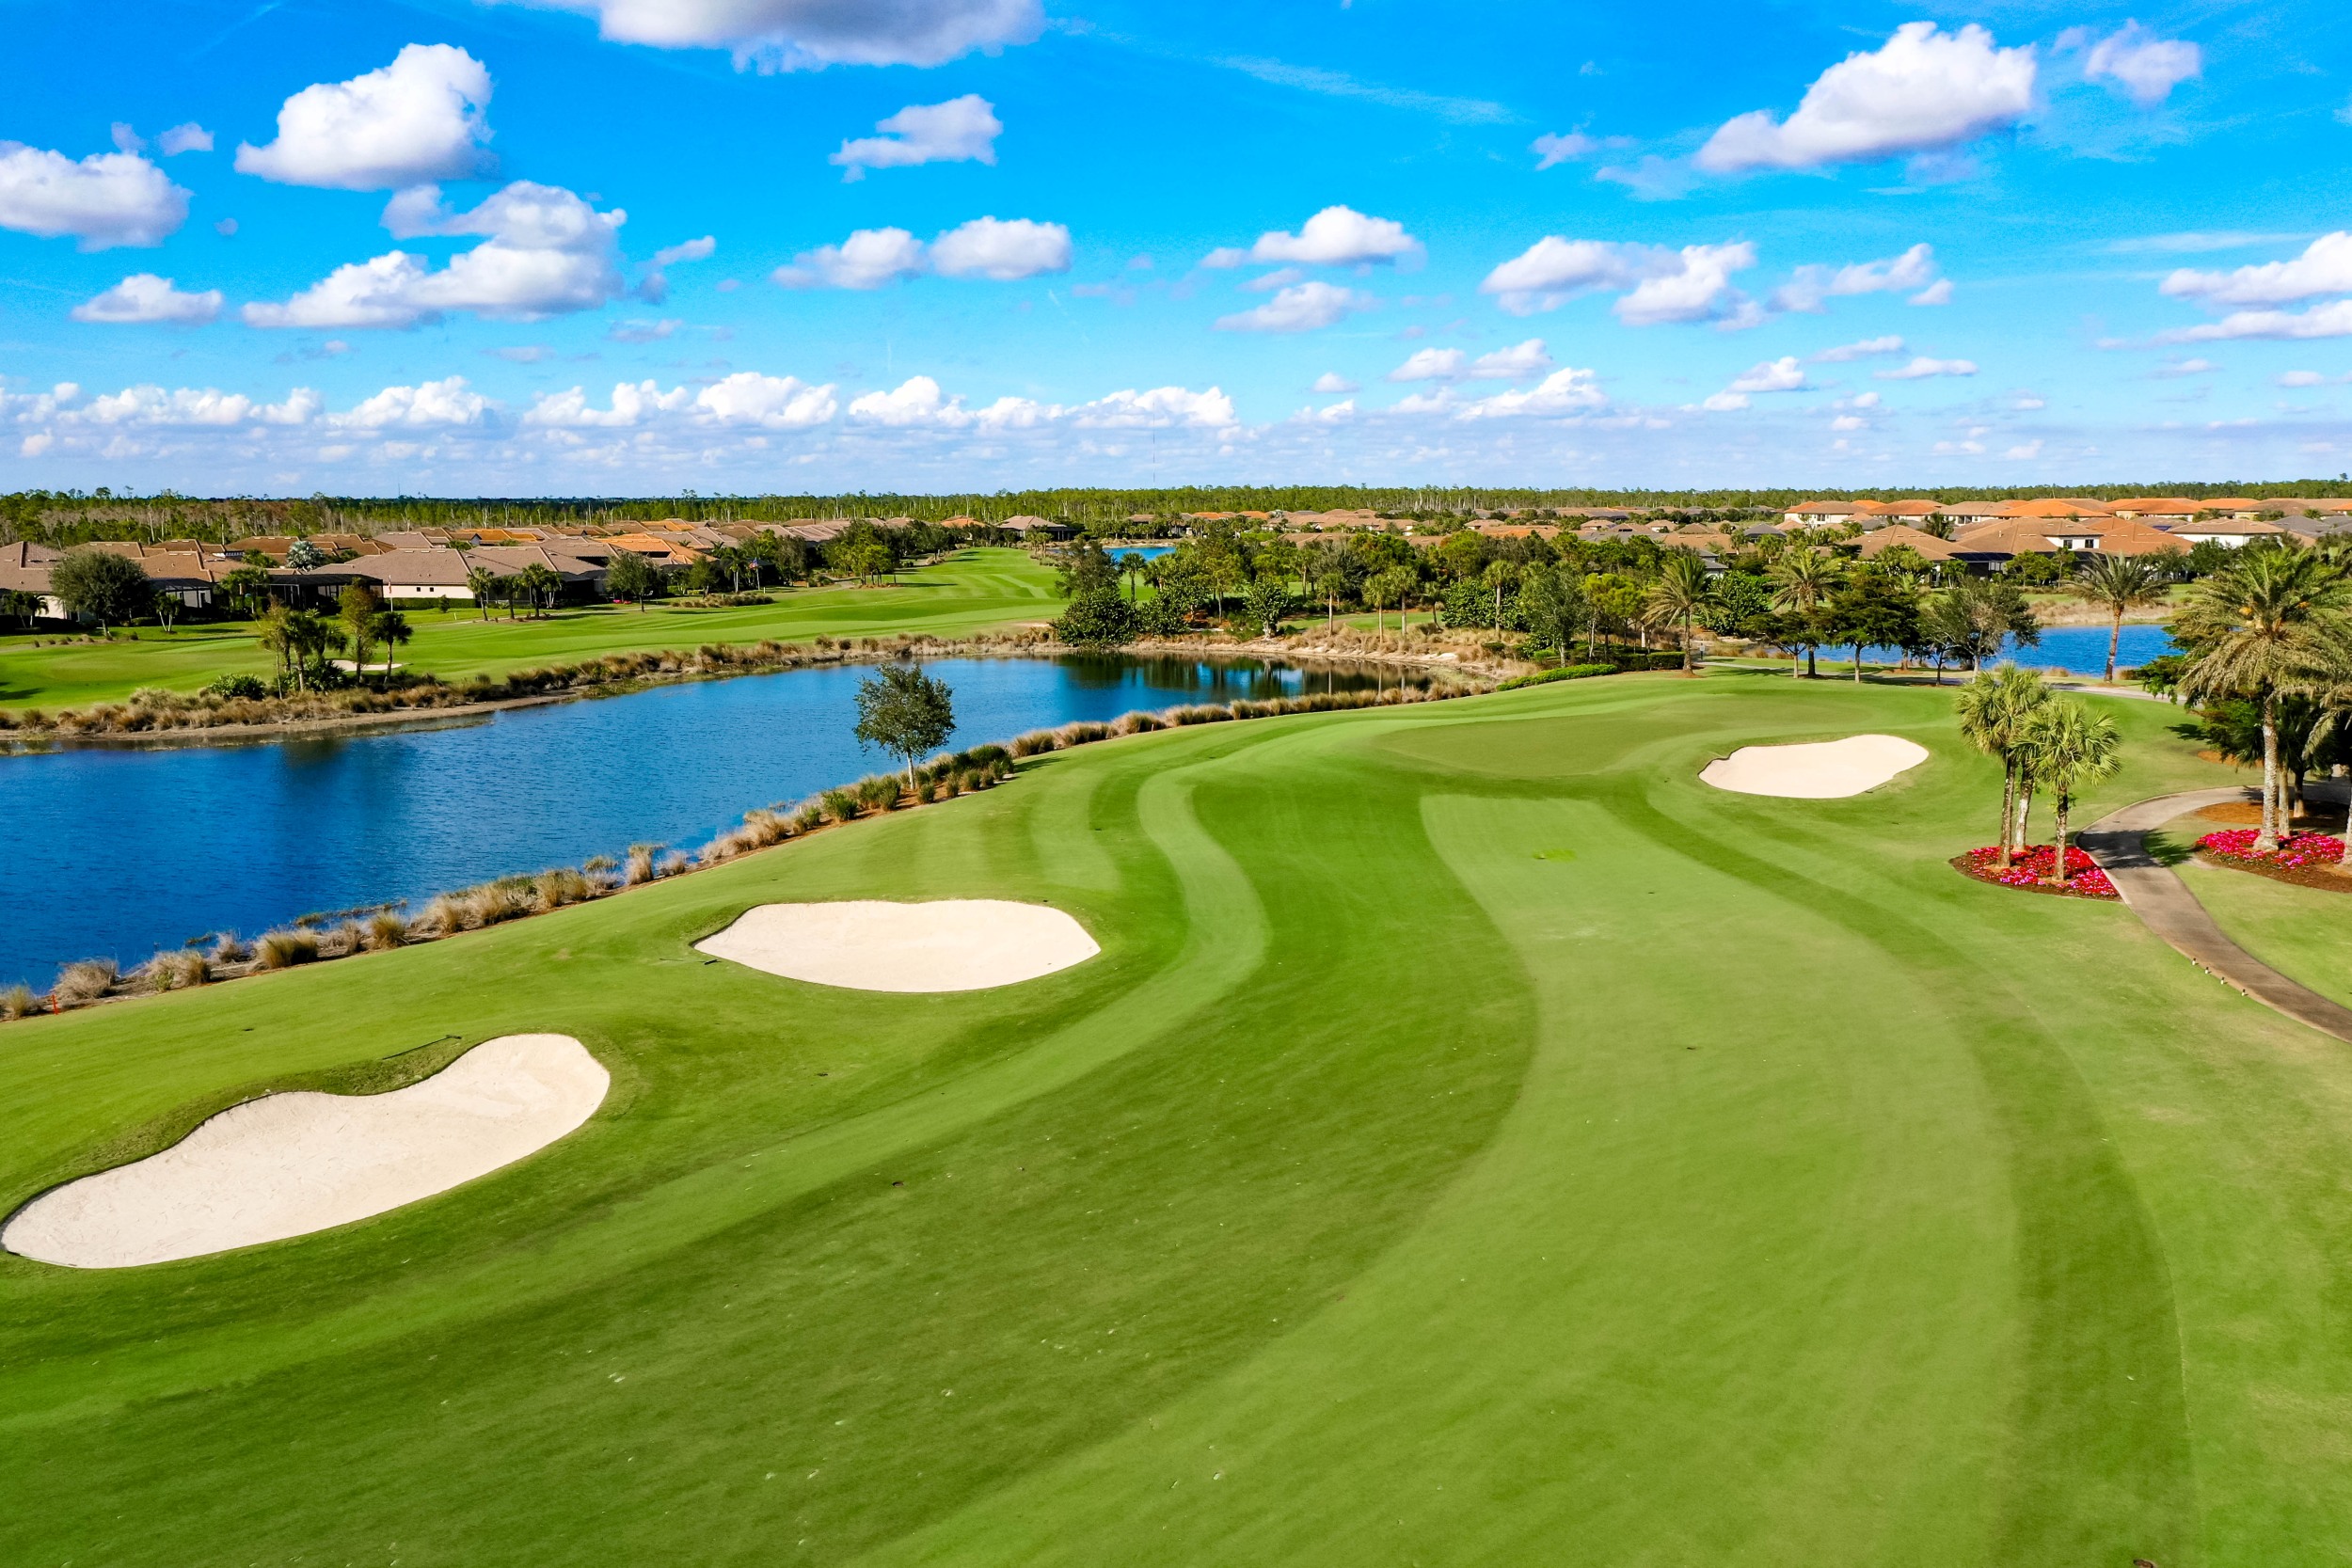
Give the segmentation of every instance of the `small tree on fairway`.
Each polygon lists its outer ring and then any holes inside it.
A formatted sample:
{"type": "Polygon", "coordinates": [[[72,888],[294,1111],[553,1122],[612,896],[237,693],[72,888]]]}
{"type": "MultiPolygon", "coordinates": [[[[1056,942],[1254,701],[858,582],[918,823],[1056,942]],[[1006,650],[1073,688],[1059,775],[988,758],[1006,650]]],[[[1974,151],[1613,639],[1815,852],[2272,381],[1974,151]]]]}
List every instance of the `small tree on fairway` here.
{"type": "Polygon", "coordinates": [[[185,606],[178,592],[159,587],[153,591],[153,613],[160,626],[167,633],[185,606]]]}
{"type": "Polygon", "coordinates": [[[614,550],[607,573],[607,588],[612,597],[632,600],[643,612],[650,599],[659,595],[663,586],[661,573],[648,558],[628,550],[614,550]]]}
{"type": "Polygon", "coordinates": [[[404,613],[396,610],[383,610],[375,615],[371,624],[372,639],[384,647],[384,668],[388,677],[391,671],[395,647],[411,640],[412,630],[404,613]]]}
{"type": "Polygon", "coordinates": [[[135,560],[90,546],[69,550],[51,570],[51,590],[71,614],[86,615],[98,622],[101,628],[152,612],[154,591],[150,578],[135,560]]]}
{"type": "MultiPolygon", "coordinates": [[[[919,665],[884,665],[860,683],[855,698],[859,718],[853,731],[862,747],[871,747],[898,755],[904,763],[910,788],[913,784],[915,759],[943,746],[955,728],[951,690],[944,681],[925,675],[919,665]]],[[[1110,597],[1117,603],[1115,589],[1110,597]]]]}
{"type": "Polygon", "coordinates": [[[485,566],[469,566],[466,577],[467,586],[478,607],[482,620],[487,621],[489,609],[497,597],[499,586],[503,580],[497,573],[485,566]]]}
{"type": "Polygon", "coordinates": [[[2111,717],[2092,714],[2078,699],[2059,698],[2042,703],[2026,725],[2023,740],[2032,775],[2052,792],[2056,824],[2053,883],[2065,887],[2069,879],[2066,862],[2071,808],[2077,790],[2113,775],[2120,764],[2121,737],[2111,717]]]}

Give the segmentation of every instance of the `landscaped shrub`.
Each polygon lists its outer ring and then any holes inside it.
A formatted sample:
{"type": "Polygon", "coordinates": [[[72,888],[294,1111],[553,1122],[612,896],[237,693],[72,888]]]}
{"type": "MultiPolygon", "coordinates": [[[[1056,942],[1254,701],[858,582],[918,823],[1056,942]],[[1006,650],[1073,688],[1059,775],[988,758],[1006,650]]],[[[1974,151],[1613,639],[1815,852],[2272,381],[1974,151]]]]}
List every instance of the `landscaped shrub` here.
{"type": "Polygon", "coordinates": [[[580,872],[566,866],[543,871],[532,881],[533,912],[546,912],[568,904],[583,901],[593,896],[593,890],[587,879],[580,872]]]}
{"type": "Polygon", "coordinates": [[[1566,680],[1572,680],[1616,673],[1618,667],[1613,664],[1589,663],[1571,665],[1509,679],[1501,683],[1496,689],[1506,690],[1566,680]]]}
{"type": "Polygon", "coordinates": [[[656,875],[655,857],[663,847],[657,844],[642,843],[629,847],[623,879],[625,885],[635,886],[653,879],[656,875]]]}
{"type": "Polygon", "coordinates": [[[202,954],[186,950],[174,950],[157,953],[139,972],[152,990],[160,991],[201,986],[211,980],[211,966],[202,954]]]}
{"type": "Polygon", "coordinates": [[[813,832],[823,826],[826,820],[826,809],[822,804],[812,803],[802,806],[794,815],[793,821],[796,831],[803,833],[813,832]]]}
{"type": "Polygon", "coordinates": [[[66,1005],[77,1005],[96,1000],[108,992],[119,978],[118,966],[112,958],[94,958],[66,965],[60,973],[53,993],[59,1002],[66,1005]]]}
{"type": "Polygon", "coordinates": [[[363,939],[365,946],[371,950],[387,950],[404,945],[409,939],[411,922],[395,911],[388,910],[373,913],[366,924],[363,939]]]}
{"type": "Polygon", "coordinates": [[[826,818],[835,823],[844,823],[853,820],[859,813],[859,800],[854,791],[848,788],[834,788],[824,792],[820,797],[818,808],[826,818]]]}
{"type": "Polygon", "coordinates": [[[0,990],[0,1020],[13,1021],[29,1016],[40,1009],[40,998],[25,985],[16,984],[0,990]]]}
{"type": "MultiPolygon", "coordinates": [[[[2016,853],[2008,870],[1998,867],[2000,852],[1998,846],[1977,847],[1962,858],[1964,868],[1982,880],[2010,887],[2037,888],[2055,893],[2062,890],[2049,880],[2054,867],[2054,846],[2031,846],[2016,853]]],[[[2079,896],[2112,900],[2120,896],[2105,872],[2086,851],[2070,845],[2067,851],[2068,883],[2065,891],[2079,896]]]]}
{"type": "Polygon", "coordinates": [[[278,970],[316,960],[320,955],[320,944],[316,934],[305,930],[288,929],[264,934],[255,945],[254,960],[257,968],[263,970],[278,970]]]}
{"type": "Polygon", "coordinates": [[[856,798],[862,806],[879,812],[886,812],[898,807],[903,793],[903,786],[897,774],[872,775],[859,782],[855,788],[856,798]]]}
{"type": "Polygon", "coordinates": [[[234,931],[225,931],[218,934],[214,943],[210,956],[213,962],[220,965],[242,963],[251,957],[250,947],[242,941],[234,931]]]}
{"type": "Polygon", "coordinates": [[[1059,743],[1054,732],[1041,730],[1030,732],[1015,738],[1010,747],[1011,755],[1017,759],[1054,751],[1059,743]]]}

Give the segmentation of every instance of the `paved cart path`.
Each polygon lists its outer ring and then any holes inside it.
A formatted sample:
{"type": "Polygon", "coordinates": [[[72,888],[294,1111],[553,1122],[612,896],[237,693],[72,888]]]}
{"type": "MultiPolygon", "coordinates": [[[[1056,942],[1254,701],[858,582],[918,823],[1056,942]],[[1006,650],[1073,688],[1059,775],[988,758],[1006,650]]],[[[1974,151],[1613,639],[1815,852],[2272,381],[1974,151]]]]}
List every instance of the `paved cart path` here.
{"type": "Polygon", "coordinates": [[[2174,871],[2148,854],[2145,834],[2184,813],[2228,801],[2259,800],[2254,788],[2228,787],[2165,795],[2139,801],[2101,819],[2080,834],[2077,843],[2106,871],[2122,897],[2148,927],[2200,967],[2249,996],[2329,1035],[2352,1043],[2352,1011],[2292,980],[2254,958],[2226,935],[2174,871]]]}

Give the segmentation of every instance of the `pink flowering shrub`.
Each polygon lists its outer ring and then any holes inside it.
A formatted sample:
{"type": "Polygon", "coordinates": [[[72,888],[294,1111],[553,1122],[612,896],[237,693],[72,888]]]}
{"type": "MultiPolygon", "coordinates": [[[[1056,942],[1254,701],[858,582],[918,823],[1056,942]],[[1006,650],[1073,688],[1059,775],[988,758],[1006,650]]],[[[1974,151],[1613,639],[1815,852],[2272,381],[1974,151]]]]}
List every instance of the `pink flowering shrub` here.
{"type": "Polygon", "coordinates": [[[2319,832],[2293,833],[2282,839],[2276,850],[2261,851],[2254,847],[2260,831],[2255,828],[2240,828],[2211,832],[2199,840],[2199,847],[2217,856],[2249,863],[2292,866],[2336,864],[2344,859],[2345,846],[2341,838],[2319,832]]]}
{"type": "MultiPolygon", "coordinates": [[[[1979,879],[2010,886],[2050,885],[2047,880],[2052,874],[2054,851],[2052,845],[2030,846],[2014,856],[2008,870],[1998,869],[1999,847],[1985,847],[1971,850],[1966,857],[1979,879]]],[[[2071,845],[2066,852],[2070,890],[2083,896],[2111,899],[2119,897],[2109,879],[2088,853],[2071,845]]]]}

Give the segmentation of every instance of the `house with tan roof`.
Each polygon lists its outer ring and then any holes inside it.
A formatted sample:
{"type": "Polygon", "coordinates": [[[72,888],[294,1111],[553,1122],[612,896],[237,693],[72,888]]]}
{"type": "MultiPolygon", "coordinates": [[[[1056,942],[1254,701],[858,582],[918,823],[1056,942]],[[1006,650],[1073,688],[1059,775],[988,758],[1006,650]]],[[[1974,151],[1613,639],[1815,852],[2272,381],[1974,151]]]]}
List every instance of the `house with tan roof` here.
{"type": "Polygon", "coordinates": [[[1897,522],[1867,533],[1859,542],[1859,555],[1862,560],[1872,560],[1898,546],[1908,547],[1931,562],[1947,562],[1958,560],[1958,552],[1952,544],[1937,536],[1905,523],[1897,522]]]}
{"type": "Polygon", "coordinates": [[[2059,516],[2001,518],[1964,531],[1949,543],[1955,558],[1974,568],[1992,570],[2018,555],[2032,553],[2092,553],[2137,556],[2183,551],[2183,541],[2138,520],[2074,514],[2059,516]]]}

